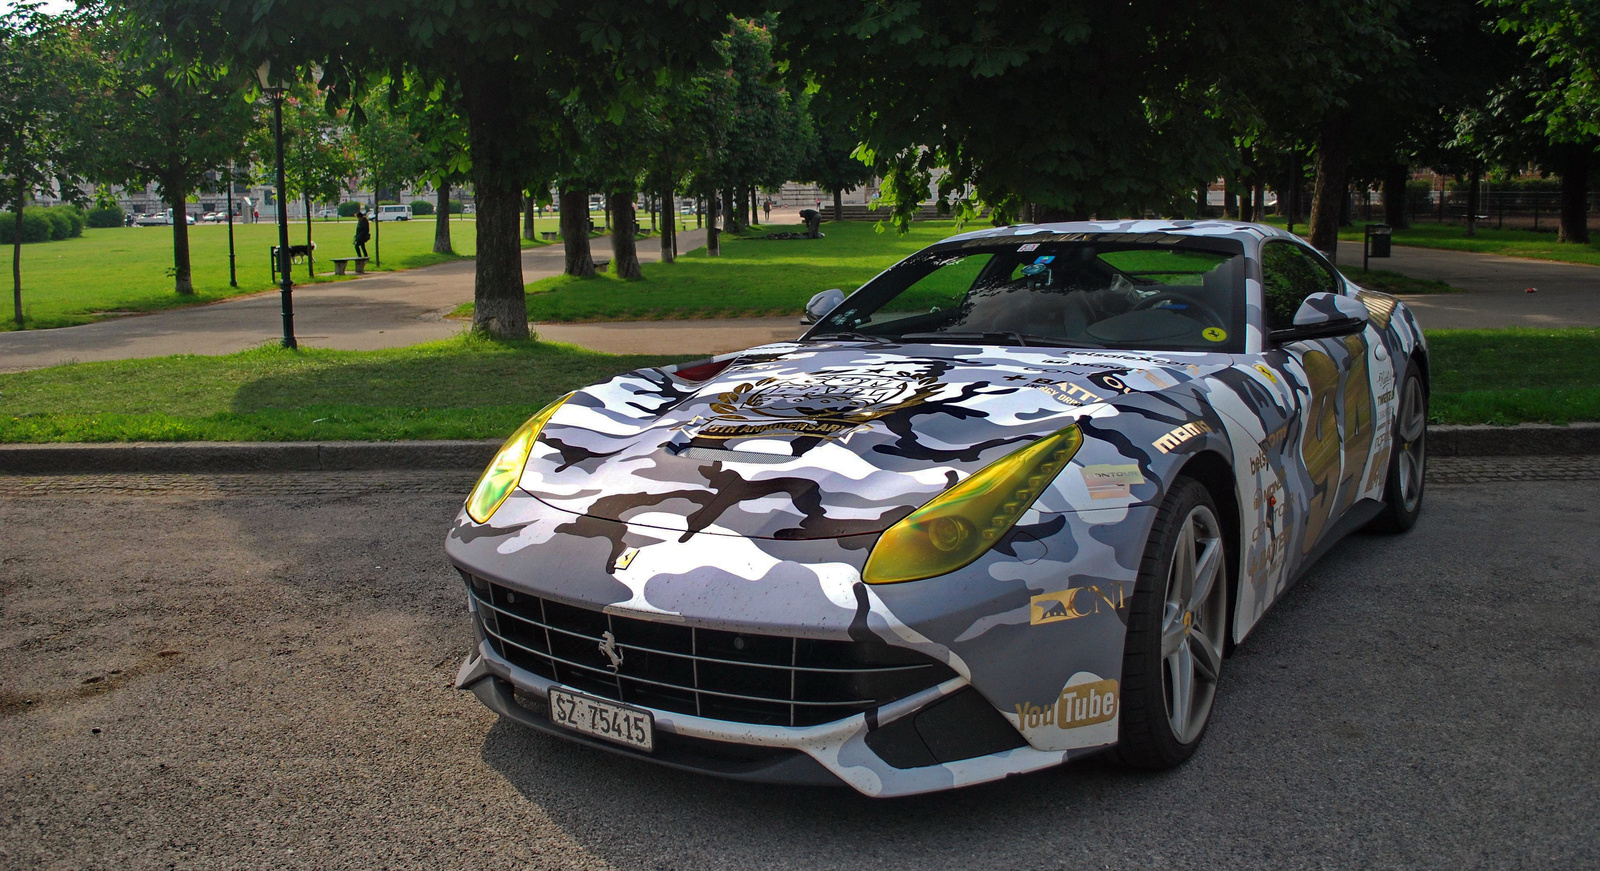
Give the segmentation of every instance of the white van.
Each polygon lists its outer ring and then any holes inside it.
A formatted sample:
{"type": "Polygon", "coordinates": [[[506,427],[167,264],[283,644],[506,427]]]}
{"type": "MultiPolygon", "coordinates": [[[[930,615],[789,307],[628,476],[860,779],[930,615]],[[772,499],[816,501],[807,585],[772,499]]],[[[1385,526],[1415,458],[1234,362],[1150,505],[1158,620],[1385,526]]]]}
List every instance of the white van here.
{"type": "Polygon", "coordinates": [[[413,217],[411,205],[381,205],[375,220],[382,221],[409,221],[413,217]]]}

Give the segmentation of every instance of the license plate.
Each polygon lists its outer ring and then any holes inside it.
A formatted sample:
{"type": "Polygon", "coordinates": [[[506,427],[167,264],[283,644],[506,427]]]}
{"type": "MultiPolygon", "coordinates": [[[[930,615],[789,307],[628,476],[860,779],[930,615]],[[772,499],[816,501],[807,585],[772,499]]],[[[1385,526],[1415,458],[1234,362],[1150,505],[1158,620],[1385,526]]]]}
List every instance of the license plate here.
{"type": "Polygon", "coordinates": [[[630,706],[571,692],[553,687],[549,692],[550,719],[557,724],[581,733],[653,753],[653,717],[650,712],[630,706]]]}

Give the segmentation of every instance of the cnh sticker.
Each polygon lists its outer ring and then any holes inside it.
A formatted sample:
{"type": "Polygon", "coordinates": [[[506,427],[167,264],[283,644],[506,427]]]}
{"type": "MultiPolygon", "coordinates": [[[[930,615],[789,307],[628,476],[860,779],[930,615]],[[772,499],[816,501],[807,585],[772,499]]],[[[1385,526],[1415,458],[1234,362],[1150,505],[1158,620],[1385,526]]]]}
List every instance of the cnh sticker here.
{"type": "Polygon", "coordinates": [[[1214,342],[1222,342],[1226,340],[1228,336],[1227,332],[1223,329],[1215,327],[1208,327],[1202,331],[1202,336],[1209,341],[1214,342]]]}

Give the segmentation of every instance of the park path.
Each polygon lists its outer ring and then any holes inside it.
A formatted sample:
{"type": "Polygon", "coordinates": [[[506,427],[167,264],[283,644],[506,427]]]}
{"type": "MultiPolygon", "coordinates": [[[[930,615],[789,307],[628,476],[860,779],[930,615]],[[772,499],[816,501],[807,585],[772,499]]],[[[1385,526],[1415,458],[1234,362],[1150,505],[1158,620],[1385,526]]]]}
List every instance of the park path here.
{"type": "MultiPolygon", "coordinates": [[[[1451,294],[1401,295],[1425,329],[1600,326],[1600,267],[1439,249],[1394,246],[1392,258],[1369,261],[1372,268],[1392,271],[1417,278],[1441,280],[1467,292],[1451,294]]],[[[1360,244],[1340,243],[1339,265],[1360,265],[1360,244]]]]}
{"type": "MultiPolygon", "coordinates": [[[[0,333],[0,373],[69,363],[162,356],[182,353],[206,355],[228,354],[276,340],[282,334],[278,292],[270,291],[206,305],[114,319],[88,325],[48,330],[0,333]]],[[[474,261],[466,260],[400,272],[373,274],[349,281],[296,288],[294,297],[296,337],[303,346],[366,351],[452,337],[467,328],[466,322],[444,318],[450,311],[473,298],[474,261]]],[[[575,342],[599,350],[620,353],[716,353],[798,335],[797,318],[601,324],[535,325],[546,340],[575,342]],[[781,329],[767,321],[783,321],[781,329]]],[[[558,244],[523,251],[524,278],[529,282],[561,273],[565,254],[558,244]]],[[[679,232],[680,252],[704,246],[703,230],[679,232]]],[[[659,261],[659,243],[653,238],[640,241],[640,260],[659,261]]],[[[610,237],[596,237],[592,243],[595,257],[611,257],[610,237]]]]}

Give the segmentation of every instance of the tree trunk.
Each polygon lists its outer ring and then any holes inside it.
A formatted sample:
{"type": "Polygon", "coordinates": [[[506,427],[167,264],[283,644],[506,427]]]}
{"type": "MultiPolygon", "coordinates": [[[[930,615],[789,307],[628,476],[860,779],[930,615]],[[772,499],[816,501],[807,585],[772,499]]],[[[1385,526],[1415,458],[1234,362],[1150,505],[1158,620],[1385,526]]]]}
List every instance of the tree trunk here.
{"type": "Polygon", "coordinates": [[[12,269],[13,285],[14,319],[19,329],[24,328],[24,317],[22,307],[22,291],[20,259],[24,221],[24,202],[26,198],[26,186],[22,177],[19,173],[15,179],[15,207],[13,241],[13,265],[12,269]]]}
{"type": "Polygon", "coordinates": [[[1318,138],[1315,181],[1311,208],[1309,241],[1312,246],[1323,253],[1332,261],[1336,257],[1338,226],[1341,202],[1344,198],[1349,153],[1350,119],[1348,113],[1340,112],[1325,119],[1318,138]]]}
{"type": "Polygon", "coordinates": [[[713,189],[710,193],[702,196],[704,207],[701,211],[704,217],[704,226],[707,231],[707,257],[720,257],[720,238],[719,207],[716,193],[713,189]]]}
{"type": "Polygon", "coordinates": [[[1467,205],[1466,226],[1466,237],[1474,237],[1476,233],[1477,216],[1479,209],[1479,189],[1482,171],[1474,167],[1469,175],[1467,205]]]}
{"type": "Polygon", "coordinates": [[[1589,171],[1593,155],[1593,149],[1582,146],[1569,148],[1561,162],[1560,218],[1558,241],[1584,244],[1588,243],[1590,238],[1587,226],[1589,171]]]}
{"type": "Polygon", "coordinates": [[[537,203],[534,196],[530,195],[525,197],[524,203],[523,226],[522,237],[527,240],[534,240],[538,238],[536,231],[537,203]]]}
{"type": "Polygon", "coordinates": [[[1352,214],[1353,193],[1351,186],[1347,180],[1339,205],[1339,225],[1342,227],[1353,225],[1352,214]]]}
{"type": "Polygon", "coordinates": [[[1395,229],[1406,229],[1409,225],[1406,211],[1407,183],[1409,179],[1409,167],[1406,163],[1394,162],[1387,166],[1383,182],[1383,199],[1385,222],[1395,229]]]}
{"type": "Polygon", "coordinates": [[[613,271],[620,278],[627,280],[637,280],[643,278],[637,254],[636,232],[637,228],[634,205],[635,192],[631,191],[618,191],[608,195],[612,220],[613,271]]]}
{"type": "Polygon", "coordinates": [[[722,191],[722,213],[727,231],[735,233],[741,232],[743,228],[741,222],[742,217],[741,212],[742,210],[736,202],[737,198],[736,193],[737,186],[732,186],[722,191]]]}
{"type": "Polygon", "coordinates": [[[1196,217],[1203,220],[1207,215],[1207,209],[1208,203],[1207,198],[1208,186],[1198,186],[1195,191],[1195,201],[1196,217]]]}
{"type": "Polygon", "coordinates": [[[1236,179],[1231,176],[1225,176],[1223,180],[1224,191],[1223,202],[1223,216],[1230,220],[1239,220],[1238,200],[1236,192],[1236,179]]]}
{"type": "Polygon", "coordinates": [[[1260,222],[1265,220],[1266,212],[1265,200],[1266,190],[1263,180],[1257,177],[1254,188],[1253,220],[1260,222]]]}
{"type": "Polygon", "coordinates": [[[559,223],[565,251],[564,275],[587,278],[595,276],[595,268],[591,254],[589,230],[588,205],[589,196],[587,190],[563,188],[559,190],[559,223]]]}
{"type": "Polygon", "coordinates": [[[527,111],[527,95],[518,92],[518,78],[507,61],[463,65],[459,72],[462,100],[467,116],[476,210],[476,245],[473,330],[498,339],[529,339],[521,256],[520,229],[528,145],[520,140],[521,114],[527,111]]]}
{"type": "Polygon", "coordinates": [[[661,262],[666,263],[675,263],[676,234],[678,226],[678,218],[676,204],[673,200],[671,190],[660,195],[660,208],[662,219],[660,230],[661,262]]]}
{"type": "MultiPolygon", "coordinates": [[[[176,293],[183,296],[194,295],[194,290],[192,282],[186,206],[187,191],[178,175],[174,173],[164,185],[172,211],[172,224],[174,255],[174,280],[176,293]]],[[[285,206],[280,195],[278,207],[282,210],[285,206]]]]}
{"type": "Polygon", "coordinates": [[[449,213],[451,185],[447,182],[443,182],[438,186],[435,220],[435,237],[433,245],[433,252],[440,254],[454,254],[449,222],[449,213]]]}
{"type": "Polygon", "coordinates": [[[834,221],[839,222],[843,222],[842,192],[842,188],[837,188],[833,190],[834,210],[834,221]]]}

